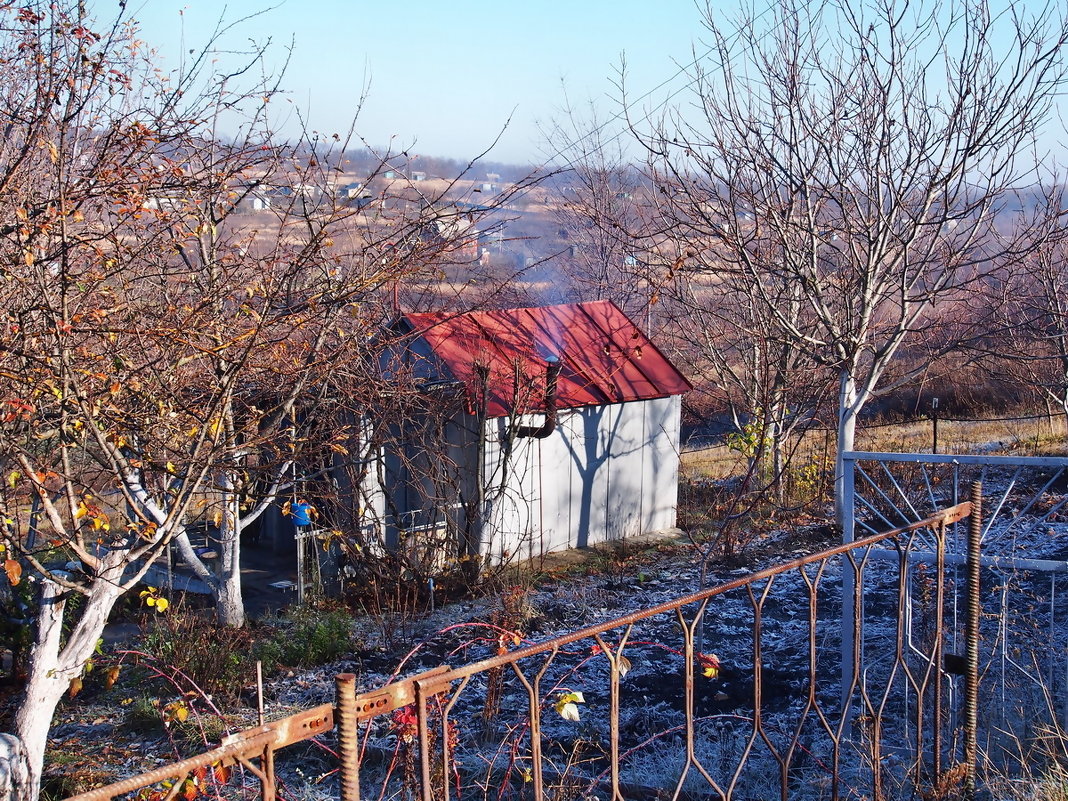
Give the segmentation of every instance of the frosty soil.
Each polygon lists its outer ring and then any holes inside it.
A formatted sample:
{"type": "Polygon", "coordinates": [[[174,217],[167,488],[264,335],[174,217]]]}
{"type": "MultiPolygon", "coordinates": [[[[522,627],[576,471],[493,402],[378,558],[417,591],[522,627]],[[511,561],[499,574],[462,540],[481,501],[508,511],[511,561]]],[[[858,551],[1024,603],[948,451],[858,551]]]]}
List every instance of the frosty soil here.
{"type": "MultiPolygon", "coordinates": [[[[828,565],[820,572],[815,566],[785,573],[754,587],[752,596],[743,589],[715,597],[705,613],[699,651],[718,654],[722,668],[716,677],[696,676],[695,709],[698,734],[706,747],[701,758],[713,769],[727,768],[754,733],[752,718],[752,613],[758,607],[763,617],[761,640],[763,733],[779,748],[799,731],[813,728],[813,720],[800,719],[808,692],[809,624],[806,592],[805,582],[817,582],[817,675],[834,677],[840,642],[840,564],[828,565]]],[[[417,624],[426,638],[406,656],[398,657],[381,638],[387,628],[365,619],[356,623],[365,648],[351,658],[317,670],[272,680],[265,689],[269,718],[332,700],[337,672],[357,673],[362,690],[382,686],[398,673],[408,675],[442,664],[462,665],[495,654],[503,644],[513,649],[512,631],[485,623],[501,615],[491,602],[459,604],[439,611],[417,624]]],[[[621,681],[621,780],[631,788],[629,796],[640,797],[678,770],[684,712],[679,691],[683,670],[679,623],[673,616],[663,615],[634,627],[625,650],[631,667],[621,681]]],[[[623,570],[540,586],[530,593],[512,627],[524,642],[537,641],[696,591],[700,572],[694,548],[682,548],[651,561],[630,560],[623,570]]],[[[542,739],[549,747],[550,771],[588,786],[596,783],[606,754],[608,658],[585,640],[561,652],[546,672],[543,686],[542,739]],[[554,711],[551,703],[567,690],[584,693],[579,722],[566,720],[554,711]]],[[[497,713],[492,712],[486,684],[472,683],[449,714],[453,720],[485,719],[483,736],[488,742],[511,738],[511,750],[498,747],[459,755],[457,766],[467,781],[480,786],[521,775],[524,767],[515,750],[524,743],[523,720],[527,702],[516,682],[503,683],[497,713]]],[[[310,782],[331,768],[307,749],[297,749],[278,764],[291,797],[311,795],[332,785],[310,782]]],[[[801,743],[808,755],[792,764],[795,785],[813,799],[825,795],[830,768],[828,750],[806,734],[801,743]]],[[[781,562],[830,544],[782,534],[768,539],[751,559],[757,565],[773,551],[781,562]]],[[[399,770],[391,760],[400,741],[395,718],[377,718],[366,735],[385,768],[399,770]]],[[[869,610],[874,621],[893,599],[893,562],[872,565],[869,610]]],[[[762,797],[775,794],[777,767],[768,748],[745,771],[750,792],[762,797]]],[[[1068,526],[1056,523],[1029,531],[1031,554],[1063,555],[1068,526]]],[[[896,637],[893,627],[867,625],[868,646],[875,651],[896,637]]],[[[714,565],[706,583],[712,585],[751,572],[749,567],[728,568],[714,565]]],[[[821,704],[832,705],[840,689],[836,682],[823,680],[815,686],[821,704]]],[[[864,754],[857,752],[852,763],[838,766],[843,779],[864,770],[864,754]]],[[[73,732],[56,728],[56,741],[86,729],[81,725],[73,732]]],[[[91,732],[105,734],[107,723],[97,722],[91,732]]],[[[619,641],[606,635],[609,648],[619,641]]]]}

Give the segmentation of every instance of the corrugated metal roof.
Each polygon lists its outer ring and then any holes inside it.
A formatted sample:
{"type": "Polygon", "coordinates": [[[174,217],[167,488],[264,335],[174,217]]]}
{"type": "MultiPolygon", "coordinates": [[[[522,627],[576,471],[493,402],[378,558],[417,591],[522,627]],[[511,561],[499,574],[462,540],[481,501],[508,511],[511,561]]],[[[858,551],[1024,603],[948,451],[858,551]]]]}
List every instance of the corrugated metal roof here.
{"type": "Polygon", "coordinates": [[[546,362],[555,358],[561,362],[556,407],[563,409],[665,397],[684,393],[692,388],[688,381],[622,311],[608,300],[587,303],[458,313],[412,313],[402,317],[414,333],[422,337],[456,380],[464,383],[473,402],[480,393],[476,364],[489,368],[486,405],[488,417],[543,411],[546,362]]]}

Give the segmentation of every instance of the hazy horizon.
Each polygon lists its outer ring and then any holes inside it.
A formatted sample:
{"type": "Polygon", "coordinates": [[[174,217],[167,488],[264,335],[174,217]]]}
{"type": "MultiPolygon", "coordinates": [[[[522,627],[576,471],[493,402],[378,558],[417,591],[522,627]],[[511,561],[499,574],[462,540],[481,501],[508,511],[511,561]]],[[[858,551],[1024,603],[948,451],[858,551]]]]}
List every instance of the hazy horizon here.
{"type": "MultiPolygon", "coordinates": [[[[501,135],[486,159],[517,164],[541,164],[549,147],[543,134],[562,113],[567,102],[583,108],[593,99],[602,121],[619,112],[617,72],[625,51],[630,97],[639,97],[653,90],[645,102],[655,105],[687,83],[678,65],[692,60],[691,41],[703,32],[697,7],[689,0],[670,0],[651,13],[648,6],[629,0],[569,4],[556,0],[532,4],[493,3],[481,0],[449,4],[425,0],[406,5],[404,15],[383,3],[312,0],[301,5],[287,0],[265,10],[263,0],[236,0],[223,6],[196,0],[145,0],[126,9],[141,24],[141,37],[159,52],[165,70],[176,67],[182,54],[201,48],[220,19],[235,25],[222,42],[231,48],[272,40],[267,68],[281,70],[291,39],[293,48],[282,86],[291,105],[279,118],[281,134],[294,137],[304,119],[309,129],[328,135],[346,133],[365,86],[370,88],[354,129],[370,146],[465,160],[481,154],[501,135]]],[[[93,10],[102,18],[117,11],[117,0],[97,0],[93,10]]]]}

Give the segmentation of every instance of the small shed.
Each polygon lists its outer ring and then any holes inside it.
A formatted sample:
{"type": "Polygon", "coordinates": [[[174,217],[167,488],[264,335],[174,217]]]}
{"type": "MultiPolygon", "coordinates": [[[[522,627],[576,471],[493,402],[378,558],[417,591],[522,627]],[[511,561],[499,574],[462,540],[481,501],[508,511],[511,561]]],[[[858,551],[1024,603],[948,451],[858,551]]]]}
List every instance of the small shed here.
{"type": "Polygon", "coordinates": [[[597,302],[457,313],[410,313],[394,323],[402,343],[391,355],[387,371],[408,376],[430,401],[425,406],[446,416],[432,425],[399,424],[400,436],[382,451],[383,466],[372,493],[375,516],[387,544],[404,547],[418,533],[436,532],[460,544],[460,553],[495,561],[523,558],[671,528],[675,525],[679,456],[680,396],[692,386],[639,328],[612,302],[597,302]]]}

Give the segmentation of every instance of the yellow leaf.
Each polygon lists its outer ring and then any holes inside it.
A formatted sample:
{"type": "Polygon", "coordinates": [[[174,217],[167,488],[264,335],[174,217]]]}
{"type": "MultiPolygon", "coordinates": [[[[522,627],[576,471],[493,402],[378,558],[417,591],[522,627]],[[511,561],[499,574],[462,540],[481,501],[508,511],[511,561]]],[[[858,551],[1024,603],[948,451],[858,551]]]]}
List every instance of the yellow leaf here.
{"type": "Polygon", "coordinates": [[[8,483],[11,488],[15,488],[17,484],[18,480],[21,476],[21,473],[18,471],[12,471],[8,477],[8,483]]]}
{"type": "Polygon", "coordinates": [[[716,677],[720,670],[720,660],[716,654],[699,654],[698,659],[702,668],[702,675],[707,678],[711,679],[716,677]]]}
{"type": "Polygon", "coordinates": [[[554,707],[557,712],[563,719],[574,722],[580,721],[580,716],[577,704],[584,703],[584,698],[582,692],[570,692],[563,695],[555,702],[554,707]]]}
{"type": "Polygon", "coordinates": [[[172,462],[168,461],[165,466],[167,472],[172,474],[176,472],[176,468],[172,462]]]}
{"type": "Polygon", "coordinates": [[[187,720],[189,712],[188,708],[183,703],[175,709],[174,713],[174,717],[180,722],[184,722],[187,720]]]}
{"type": "Polygon", "coordinates": [[[156,599],[155,606],[157,612],[161,613],[166,611],[169,606],[169,601],[165,598],[161,597],[156,599]]]}

